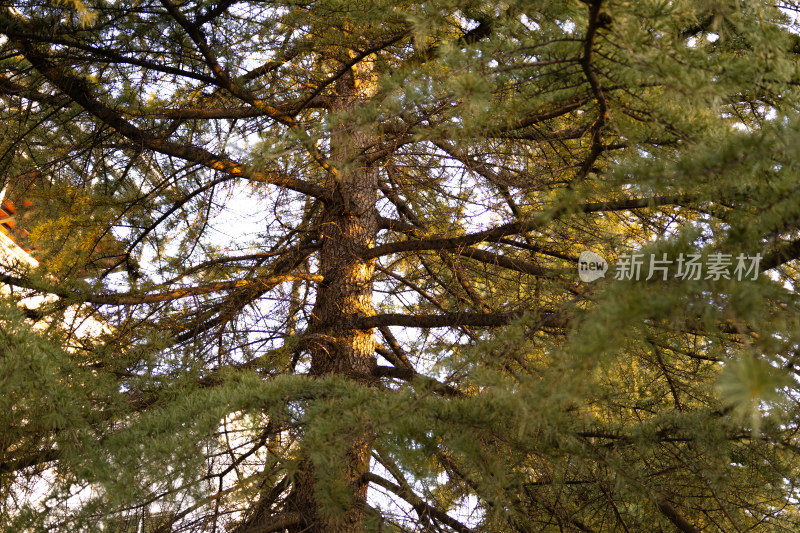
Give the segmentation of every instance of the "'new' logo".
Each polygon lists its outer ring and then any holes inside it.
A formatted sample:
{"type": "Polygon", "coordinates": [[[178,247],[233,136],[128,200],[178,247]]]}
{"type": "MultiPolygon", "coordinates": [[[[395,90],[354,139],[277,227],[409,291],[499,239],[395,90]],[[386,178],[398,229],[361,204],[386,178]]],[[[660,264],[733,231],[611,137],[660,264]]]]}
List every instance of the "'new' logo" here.
{"type": "Polygon", "coordinates": [[[590,251],[583,251],[580,255],[578,261],[578,273],[581,280],[585,282],[591,282],[604,277],[608,269],[608,263],[602,256],[590,251]]]}

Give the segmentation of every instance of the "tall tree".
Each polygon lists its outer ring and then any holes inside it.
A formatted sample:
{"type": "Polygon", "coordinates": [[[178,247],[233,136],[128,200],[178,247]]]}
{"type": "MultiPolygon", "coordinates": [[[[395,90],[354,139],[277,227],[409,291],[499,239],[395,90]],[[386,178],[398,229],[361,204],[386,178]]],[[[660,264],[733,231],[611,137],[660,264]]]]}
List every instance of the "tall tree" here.
{"type": "Polygon", "coordinates": [[[42,264],[36,272],[10,263],[1,279],[19,295],[55,294],[39,309],[5,311],[0,389],[6,404],[0,468],[3,519],[9,531],[123,529],[143,522],[157,531],[514,531],[797,530],[798,420],[795,369],[800,331],[794,261],[799,254],[796,161],[799,41],[793,27],[794,4],[741,1],[397,2],[103,1],[7,2],[0,10],[0,96],[4,101],[0,161],[8,200],[33,204],[28,219],[15,221],[42,264]],[[634,252],[645,258],[689,258],[729,268],[724,276],[708,269],[696,278],[643,259],[639,279],[623,268],[634,252]],[[582,283],[575,267],[584,249],[614,260],[605,280],[582,283]],[[760,259],[761,274],[735,276],[738,255],[760,259]],[[102,321],[104,330],[78,336],[79,321],[102,321]]]}

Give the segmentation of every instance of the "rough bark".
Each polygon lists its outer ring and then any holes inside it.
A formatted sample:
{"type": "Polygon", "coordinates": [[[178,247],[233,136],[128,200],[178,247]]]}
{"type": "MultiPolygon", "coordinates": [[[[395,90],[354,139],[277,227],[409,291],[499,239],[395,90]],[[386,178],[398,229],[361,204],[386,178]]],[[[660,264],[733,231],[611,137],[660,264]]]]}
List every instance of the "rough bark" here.
{"type": "MultiPolygon", "coordinates": [[[[368,127],[342,124],[331,136],[330,158],[338,170],[329,175],[329,199],[325,205],[322,227],[322,246],[319,252],[319,267],[324,279],[318,286],[311,327],[314,340],[310,344],[312,376],[343,375],[363,381],[375,365],[376,342],[373,329],[356,329],[358,321],[373,315],[372,294],[375,259],[364,259],[365,252],[374,246],[380,222],[376,208],[378,185],[378,166],[362,161],[363,152],[375,143],[374,132],[368,127]]],[[[303,531],[341,533],[363,531],[367,485],[363,478],[369,467],[370,447],[368,435],[356,432],[348,446],[347,457],[341,473],[348,482],[354,501],[342,515],[333,517],[320,514],[314,492],[314,466],[308,459],[296,487],[294,502],[302,516],[303,531]]],[[[336,81],[332,108],[334,112],[349,113],[373,91],[370,73],[352,69],[336,81]]]]}

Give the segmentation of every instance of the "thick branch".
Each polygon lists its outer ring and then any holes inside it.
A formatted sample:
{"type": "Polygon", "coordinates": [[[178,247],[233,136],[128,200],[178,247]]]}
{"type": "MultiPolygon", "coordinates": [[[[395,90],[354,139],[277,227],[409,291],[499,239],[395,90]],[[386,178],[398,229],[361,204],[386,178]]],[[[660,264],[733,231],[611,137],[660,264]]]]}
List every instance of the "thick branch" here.
{"type": "Polygon", "coordinates": [[[277,531],[282,531],[288,527],[296,525],[300,523],[302,518],[299,512],[288,512],[280,514],[262,518],[242,529],[235,529],[234,533],[269,533],[277,531]]]}
{"type": "Polygon", "coordinates": [[[409,369],[414,370],[413,365],[412,365],[403,351],[399,343],[388,327],[378,327],[379,330],[389,346],[391,354],[388,354],[387,360],[388,360],[397,366],[401,366],[409,369]]]}
{"type": "Polygon", "coordinates": [[[459,533],[471,533],[473,530],[449,516],[444,512],[437,509],[426,502],[414,493],[370,472],[364,473],[364,479],[369,482],[378,485],[402,498],[414,507],[415,511],[421,515],[427,515],[446,525],[459,533]]]}
{"type": "MultiPolygon", "coordinates": [[[[523,315],[525,311],[517,311],[506,313],[477,313],[461,312],[439,314],[419,315],[408,315],[396,313],[380,314],[358,319],[353,326],[360,329],[387,326],[398,326],[422,328],[453,327],[462,326],[495,327],[506,325],[523,315]]],[[[564,327],[569,323],[562,316],[550,310],[536,312],[541,316],[544,323],[543,327],[564,327]]]]}
{"type": "Polygon", "coordinates": [[[0,282],[10,285],[34,290],[55,295],[62,298],[98,305],[136,305],[171,301],[183,298],[208,294],[229,290],[259,287],[261,288],[272,287],[285,281],[303,280],[321,282],[323,278],[319,275],[307,274],[290,274],[249,279],[216,282],[195,286],[142,294],[133,293],[105,294],[96,294],[68,291],[51,286],[45,286],[34,284],[23,278],[0,274],[0,282]]]}
{"type": "Polygon", "coordinates": [[[482,242],[495,242],[504,237],[527,232],[543,226],[551,220],[570,212],[586,213],[620,211],[673,204],[680,204],[686,202],[688,198],[681,196],[665,196],[601,202],[595,202],[573,205],[562,205],[553,209],[550,213],[542,212],[525,221],[516,221],[482,231],[458,237],[423,239],[393,242],[374,247],[364,254],[364,260],[407,251],[440,250],[463,248],[482,242]]]}
{"type": "Polygon", "coordinates": [[[247,172],[242,165],[224,157],[220,157],[202,148],[186,144],[180,144],[155,137],[130,123],[114,110],[93,97],[88,83],[83,79],[68,73],[58,68],[43,54],[30,43],[22,41],[18,43],[28,61],[51,83],[76,103],[107,125],[132,141],[160,153],[180,158],[224,173],[254,181],[259,181],[291,189],[317,198],[324,197],[324,189],[317,185],[303,181],[282,173],[272,172],[247,172]]]}
{"type": "MultiPolygon", "coordinates": [[[[100,48],[71,39],[40,33],[25,31],[15,26],[11,26],[9,22],[4,16],[0,15],[0,30],[7,34],[13,34],[14,38],[21,40],[45,42],[94,54],[107,61],[119,64],[127,64],[140,67],[149,70],[195,80],[214,85],[215,79],[207,75],[157,63],[136,57],[129,57],[109,48],[100,48]]],[[[25,26],[30,29],[30,23],[25,26]]]]}
{"type": "Polygon", "coordinates": [[[687,521],[674,507],[664,500],[658,502],[658,510],[673,523],[678,529],[684,533],[700,533],[700,530],[687,521]]]}
{"type": "MultiPolygon", "coordinates": [[[[248,118],[265,116],[264,111],[256,107],[247,107],[215,108],[202,107],[198,108],[160,109],[140,116],[146,116],[169,119],[191,120],[220,119],[229,119],[248,118]]],[[[329,105],[328,101],[322,97],[318,97],[307,104],[305,108],[318,108],[327,109],[329,105]]],[[[276,109],[289,113],[296,107],[295,101],[283,104],[276,104],[276,109]]]]}
{"type": "Polygon", "coordinates": [[[372,376],[377,377],[386,377],[410,382],[415,379],[417,379],[428,385],[432,391],[441,393],[447,396],[458,397],[464,397],[463,393],[454,387],[447,385],[427,376],[418,373],[412,369],[406,368],[391,367],[377,365],[372,370],[372,376]]]}
{"type": "Polygon", "coordinates": [[[609,110],[606,97],[598,76],[592,63],[594,55],[594,45],[597,33],[603,23],[600,11],[602,0],[594,0],[589,5],[587,33],[581,60],[581,65],[584,73],[596,98],[598,105],[598,112],[597,117],[591,127],[592,131],[592,141],[589,155],[582,165],[580,172],[580,178],[584,178],[588,174],[595,162],[603,151],[602,132],[609,118],[608,114],[609,110]]]}
{"type": "Polygon", "coordinates": [[[457,251],[461,256],[473,259],[486,264],[496,265],[530,275],[540,277],[545,277],[552,274],[552,271],[529,262],[508,257],[504,255],[479,249],[472,247],[468,247],[457,251]]]}
{"type": "Polygon", "coordinates": [[[778,246],[774,251],[768,254],[762,259],[760,263],[762,270],[768,270],[776,268],[784,264],[794,260],[800,257],[800,239],[791,241],[778,246]]]}
{"type": "Polygon", "coordinates": [[[18,459],[0,463],[0,476],[7,475],[30,467],[39,465],[57,460],[59,457],[59,452],[54,449],[49,449],[41,452],[23,457],[18,459]]]}
{"type": "Polygon", "coordinates": [[[284,124],[292,125],[296,123],[295,119],[276,108],[259,100],[237,85],[223,69],[217,60],[215,55],[205,38],[199,26],[191,24],[181,13],[177,7],[168,0],[161,0],[161,4],[186,32],[198,48],[205,60],[208,67],[214,74],[218,84],[234,96],[261,110],[266,115],[284,124]]]}

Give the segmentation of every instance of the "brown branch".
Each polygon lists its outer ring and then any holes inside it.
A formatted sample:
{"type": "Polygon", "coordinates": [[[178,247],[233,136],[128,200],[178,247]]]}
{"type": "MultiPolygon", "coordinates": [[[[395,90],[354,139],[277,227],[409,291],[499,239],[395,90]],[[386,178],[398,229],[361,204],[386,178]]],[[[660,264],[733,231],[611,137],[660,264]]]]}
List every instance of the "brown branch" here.
{"type": "Polygon", "coordinates": [[[700,530],[687,521],[671,504],[664,500],[660,500],[657,504],[659,511],[683,533],[700,533],[700,530]]]}
{"type": "Polygon", "coordinates": [[[378,228],[381,229],[398,232],[405,233],[411,232],[419,229],[417,226],[401,220],[387,218],[379,215],[378,220],[378,228]]]}
{"type": "Polygon", "coordinates": [[[404,38],[409,34],[410,29],[405,29],[400,32],[373,46],[359,52],[339,70],[319,84],[299,106],[298,110],[304,109],[307,105],[321,94],[324,89],[334,83],[348,72],[357,64],[370,55],[376,53],[389,46],[398,42],[404,38]]]}
{"type": "Polygon", "coordinates": [[[557,118],[578,109],[588,102],[589,98],[584,97],[575,99],[573,101],[565,103],[560,106],[547,111],[531,114],[513,123],[507,130],[513,130],[525,128],[534,125],[539,124],[545,121],[557,118]]]}
{"type": "Polygon", "coordinates": [[[383,244],[370,249],[364,254],[363,259],[370,259],[401,252],[409,251],[440,250],[463,248],[482,242],[495,242],[507,236],[523,233],[543,226],[551,220],[571,212],[585,213],[619,211],[683,203],[689,201],[688,197],[682,196],[660,196],[662,197],[640,198],[601,202],[595,202],[573,205],[566,204],[556,207],[550,212],[540,212],[529,220],[511,222],[482,231],[458,237],[424,239],[401,241],[383,244]]]}
{"type": "Polygon", "coordinates": [[[287,512],[279,514],[261,518],[243,528],[236,528],[233,533],[269,533],[277,531],[281,531],[289,527],[294,526],[300,523],[302,519],[301,514],[297,512],[287,512]]]}
{"type": "Polygon", "coordinates": [[[22,457],[21,458],[0,463],[0,476],[7,475],[30,467],[39,465],[57,460],[60,454],[56,449],[50,449],[22,457]]]}
{"type": "MultiPolygon", "coordinates": [[[[137,58],[125,56],[113,50],[100,48],[76,41],[72,39],[56,37],[48,31],[38,33],[23,31],[8,20],[5,14],[0,14],[0,31],[8,35],[13,34],[14,38],[21,40],[41,42],[58,45],[98,55],[107,60],[120,64],[127,64],[142,67],[146,69],[191,79],[214,85],[216,79],[206,75],[137,58]]],[[[25,27],[31,28],[31,21],[25,21],[25,27]]]]}
{"type": "Polygon", "coordinates": [[[521,242],[510,239],[499,239],[497,243],[505,244],[517,248],[531,251],[535,253],[560,259],[574,263],[578,263],[578,256],[543,247],[538,245],[525,242],[521,242]]]}
{"type": "Polygon", "coordinates": [[[773,251],[768,254],[761,260],[760,265],[763,271],[774,269],[784,264],[800,258],[800,238],[780,245],[773,251]]]}
{"type": "Polygon", "coordinates": [[[598,202],[591,202],[579,205],[575,207],[575,211],[584,213],[603,212],[621,211],[637,209],[658,207],[668,205],[684,205],[698,200],[688,195],[667,195],[647,198],[636,198],[598,202]]]}
{"type": "Polygon", "coordinates": [[[229,290],[272,287],[282,282],[300,280],[322,282],[323,276],[310,274],[288,274],[239,280],[216,282],[195,286],[142,294],[137,293],[101,294],[82,293],[77,291],[70,291],[38,283],[32,283],[27,279],[0,273],[0,283],[25,288],[71,300],[98,305],[133,305],[163,302],[229,290]]]}
{"type": "MultiPolygon", "coordinates": [[[[523,315],[525,310],[506,313],[479,313],[461,312],[421,315],[408,315],[396,313],[379,314],[368,317],[363,317],[355,320],[353,328],[358,329],[367,329],[385,326],[397,326],[421,328],[453,327],[460,326],[495,327],[506,325],[523,315]]],[[[541,316],[544,323],[542,327],[565,327],[570,322],[559,314],[551,310],[537,311],[536,313],[541,316]]]]}
{"type": "Polygon", "coordinates": [[[542,219],[523,222],[514,222],[460,237],[424,239],[401,241],[383,244],[370,249],[364,254],[363,259],[370,259],[401,252],[409,251],[442,250],[461,248],[473,245],[482,242],[490,242],[508,236],[528,231],[545,224],[542,219]]]}
{"type": "Polygon", "coordinates": [[[296,54],[287,54],[282,61],[275,60],[267,61],[264,64],[250,70],[237,78],[236,81],[241,82],[252,81],[273,71],[284,64],[296,54]]]}
{"type": "Polygon", "coordinates": [[[211,21],[223,13],[229,8],[240,0],[223,0],[215,6],[211,7],[201,16],[196,19],[196,23],[199,27],[211,21]]]}
{"type": "Polygon", "coordinates": [[[416,372],[412,369],[383,366],[374,366],[371,372],[372,377],[385,377],[397,379],[410,382],[416,379],[426,384],[432,390],[447,396],[454,397],[463,397],[464,393],[457,389],[449,385],[442,383],[437,380],[416,372]]]}
{"type": "Polygon", "coordinates": [[[588,23],[582,57],[580,62],[584,73],[595,96],[598,104],[598,115],[591,127],[592,137],[590,152],[580,170],[580,178],[585,178],[603,151],[602,132],[608,120],[609,109],[607,100],[599,79],[592,64],[594,53],[594,44],[598,31],[604,22],[600,11],[602,0],[594,0],[589,4],[588,23]]]}
{"type": "MultiPolygon", "coordinates": [[[[232,119],[268,116],[263,110],[256,107],[247,107],[217,108],[201,107],[199,108],[160,109],[147,113],[138,114],[127,113],[132,116],[147,117],[153,117],[171,119],[189,120],[196,119],[232,119]]],[[[317,97],[307,104],[305,109],[312,108],[327,109],[330,105],[327,99],[323,97],[317,97]]],[[[275,108],[286,113],[291,113],[296,106],[296,101],[280,104],[276,104],[275,108]]]]}
{"type": "MultiPolygon", "coordinates": [[[[23,54],[34,67],[52,84],[72,100],[98,119],[125,137],[136,143],[160,153],[176,157],[234,176],[284,187],[318,198],[325,196],[325,190],[317,185],[303,181],[282,173],[270,172],[247,172],[242,165],[229,159],[217,156],[202,148],[191,145],[181,144],[158,138],[140,129],[129,122],[113,109],[93,98],[89,85],[84,79],[68,73],[56,67],[47,56],[39,51],[30,43],[16,40],[23,54]]],[[[16,39],[12,31],[8,33],[9,39],[16,39]]]]}
{"type": "Polygon", "coordinates": [[[449,516],[448,514],[430,505],[412,491],[403,488],[390,481],[370,472],[368,472],[363,475],[364,480],[377,485],[393,493],[402,498],[411,505],[420,516],[429,516],[460,533],[472,533],[473,530],[449,516]]]}
{"type": "Polygon", "coordinates": [[[391,354],[387,357],[384,355],[390,362],[396,366],[401,366],[413,370],[414,368],[403,351],[399,343],[388,327],[379,327],[378,329],[383,337],[389,345],[391,354]]]}
{"type": "Polygon", "coordinates": [[[457,251],[461,256],[473,259],[486,264],[495,265],[527,274],[538,277],[545,277],[554,275],[552,271],[529,262],[508,257],[504,255],[479,249],[472,247],[467,247],[457,251]]]}
{"type": "Polygon", "coordinates": [[[287,125],[296,125],[296,120],[275,107],[256,98],[236,84],[222,68],[208,44],[198,25],[193,25],[185,18],[177,7],[168,0],[160,0],[162,5],[173,18],[185,31],[195,44],[205,60],[208,67],[214,74],[218,84],[234,96],[262,111],[263,113],[277,121],[287,125]]]}
{"type": "Polygon", "coordinates": [[[383,346],[376,346],[375,351],[376,353],[384,358],[392,364],[396,368],[403,372],[410,371],[413,376],[414,369],[405,365],[397,356],[392,350],[383,346]]]}
{"type": "Polygon", "coordinates": [[[288,274],[279,276],[257,277],[252,279],[236,280],[210,283],[193,287],[187,287],[169,291],[144,294],[127,293],[116,295],[112,294],[104,295],[88,296],[84,301],[91,303],[103,305],[131,305],[169,301],[192,296],[196,296],[229,290],[259,286],[266,287],[274,286],[283,282],[300,280],[320,282],[324,279],[321,275],[305,274],[288,274]]]}

